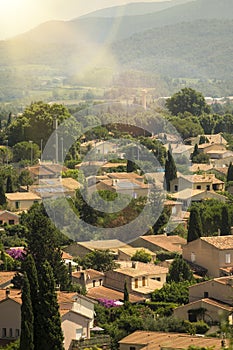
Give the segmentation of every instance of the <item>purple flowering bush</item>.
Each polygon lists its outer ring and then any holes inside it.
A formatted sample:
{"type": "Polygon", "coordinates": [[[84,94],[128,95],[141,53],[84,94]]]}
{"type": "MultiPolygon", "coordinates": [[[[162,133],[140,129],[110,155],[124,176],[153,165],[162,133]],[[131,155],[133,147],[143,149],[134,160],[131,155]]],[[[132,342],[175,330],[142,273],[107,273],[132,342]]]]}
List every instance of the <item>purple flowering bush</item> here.
{"type": "Polygon", "coordinates": [[[6,250],[6,253],[14,259],[17,260],[22,260],[20,261],[24,260],[25,256],[25,254],[26,254],[24,250],[17,248],[13,249],[15,248],[6,250]]]}
{"type": "Polygon", "coordinates": [[[116,304],[116,300],[107,299],[103,298],[101,298],[97,300],[101,303],[100,304],[107,308],[119,306],[119,305],[116,304]]]}

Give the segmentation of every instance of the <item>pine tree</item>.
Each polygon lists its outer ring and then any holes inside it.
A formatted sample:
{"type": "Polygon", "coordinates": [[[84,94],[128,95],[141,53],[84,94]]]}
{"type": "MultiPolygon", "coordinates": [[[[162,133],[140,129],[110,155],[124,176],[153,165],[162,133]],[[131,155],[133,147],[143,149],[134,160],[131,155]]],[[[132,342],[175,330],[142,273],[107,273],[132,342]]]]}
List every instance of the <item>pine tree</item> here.
{"type": "Polygon", "coordinates": [[[13,186],[12,179],[11,175],[9,175],[7,176],[6,189],[6,193],[13,193],[13,186]]]}
{"type": "Polygon", "coordinates": [[[165,164],[165,183],[167,191],[170,191],[170,181],[171,181],[177,178],[177,171],[175,163],[172,154],[171,149],[170,147],[167,153],[167,158],[165,164]]]}
{"type": "Polygon", "coordinates": [[[201,237],[202,235],[202,225],[201,220],[200,213],[197,207],[193,207],[190,212],[190,216],[189,223],[188,231],[187,242],[190,242],[195,240],[201,237]]]}
{"type": "Polygon", "coordinates": [[[6,204],[6,198],[4,189],[4,185],[2,181],[0,183],[0,205],[2,205],[6,204]]]}
{"type": "Polygon", "coordinates": [[[38,320],[39,307],[40,307],[38,300],[39,287],[38,280],[37,272],[34,259],[33,258],[31,254],[28,254],[22,264],[22,269],[26,272],[30,286],[30,290],[32,306],[34,318],[34,331],[33,329],[34,334],[34,338],[35,350],[37,350],[37,347],[39,336],[41,332],[40,330],[41,326],[38,320]]]}
{"type": "Polygon", "coordinates": [[[33,312],[30,293],[30,287],[26,272],[25,274],[24,272],[24,279],[22,291],[22,296],[21,317],[21,326],[20,345],[19,350],[34,350],[33,331],[33,327],[34,321],[33,312]]]}
{"type": "Polygon", "coordinates": [[[64,350],[63,345],[63,336],[61,326],[61,321],[55,288],[55,282],[52,269],[49,263],[47,261],[42,264],[40,271],[38,275],[40,288],[39,293],[38,301],[40,306],[39,311],[38,320],[40,325],[42,325],[40,337],[37,340],[36,348],[39,350],[64,350]]]}
{"type": "Polygon", "coordinates": [[[233,167],[232,162],[230,162],[227,173],[227,182],[232,181],[233,181],[233,167]]]}
{"type": "Polygon", "coordinates": [[[221,213],[221,225],[220,229],[221,235],[222,236],[230,235],[231,233],[231,229],[229,213],[227,206],[224,205],[222,208],[221,213]]]}
{"type": "Polygon", "coordinates": [[[167,282],[175,282],[192,281],[193,278],[193,274],[189,266],[184,259],[183,259],[181,255],[178,255],[173,261],[171,265],[170,266],[169,271],[167,277],[167,282]]]}

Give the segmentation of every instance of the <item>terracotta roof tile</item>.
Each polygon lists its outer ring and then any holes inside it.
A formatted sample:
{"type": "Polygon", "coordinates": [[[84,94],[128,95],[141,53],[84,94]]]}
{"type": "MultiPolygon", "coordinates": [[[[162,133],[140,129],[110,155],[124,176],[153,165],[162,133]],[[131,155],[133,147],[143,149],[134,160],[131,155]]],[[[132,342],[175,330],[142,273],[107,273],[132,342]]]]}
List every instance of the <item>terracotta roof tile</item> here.
{"type": "MultiPolygon", "coordinates": [[[[113,290],[113,289],[102,286],[98,286],[100,287],[95,287],[88,290],[87,296],[96,300],[103,298],[111,300],[124,300],[124,293],[119,291],[113,290]]],[[[131,293],[129,293],[129,300],[131,303],[135,303],[144,301],[145,299],[142,297],[137,296],[131,293]]]]}
{"type": "Polygon", "coordinates": [[[12,271],[7,272],[3,271],[1,271],[0,274],[0,286],[4,284],[9,282],[10,285],[10,282],[13,278],[16,272],[12,271]]]}
{"type": "Polygon", "coordinates": [[[211,338],[196,336],[192,336],[187,334],[179,333],[152,332],[144,331],[137,331],[120,340],[119,344],[145,345],[145,348],[146,349],[154,350],[158,350],[162,348],[180,349],[184,349],[189,347],[190,345],[194,346],[203,347],[214,347],[215,350],[221,350],[221,339],[217,338],[211,338]],[[146,347],[148,345],[150,347],[146,347]]]}
{"type": "Polygon", "coordinates": [[[233,249],[233,236],[231,235],[227,236],[221,236],[205,237],[201,237],[200,239],[205,242],[217,248],[218,249],[222,250],[227,249],[233,249]]]}
{"type": "Polygon", "coordinates": [[[72,275],[73,277],[80,278],[82,272],[86,274],[87,278],[87,279],[91,279],[101,277],[105,276],[104,275],[104,273],[93,269],[85,269],[87,270],[73,272],[72,275]]]}

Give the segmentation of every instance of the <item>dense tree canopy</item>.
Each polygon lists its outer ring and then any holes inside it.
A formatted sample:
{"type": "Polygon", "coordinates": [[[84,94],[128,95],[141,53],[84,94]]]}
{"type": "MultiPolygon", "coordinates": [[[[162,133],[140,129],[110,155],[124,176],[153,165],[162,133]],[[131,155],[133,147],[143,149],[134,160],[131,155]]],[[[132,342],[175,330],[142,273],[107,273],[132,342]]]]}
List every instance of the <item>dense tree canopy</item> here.
{"type": "Polygon", "coordinates": [[[185,88],[182,89],[178,92],[174,94],[171,98],[167,99],[166,103],[166,107],[168,108],[172,115],[177,115],[181,113],[182,114],[186,112],[188,112],[192,114],[192,115],[199,116],[204,113],[208,113],[210,110],[207,104],[206,104],[204,96],[199,92],[198,92],[191,88],[185,88]]]}

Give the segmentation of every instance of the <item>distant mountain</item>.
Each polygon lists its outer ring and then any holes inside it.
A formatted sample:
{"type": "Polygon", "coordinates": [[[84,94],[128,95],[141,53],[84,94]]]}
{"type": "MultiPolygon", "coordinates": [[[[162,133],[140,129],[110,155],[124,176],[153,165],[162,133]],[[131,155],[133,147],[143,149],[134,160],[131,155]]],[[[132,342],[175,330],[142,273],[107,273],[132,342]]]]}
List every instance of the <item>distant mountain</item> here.
{"type": "Polygon", "coordinates": [[[230,44],[233,40],[233,20],[226,21],[222,20],[199,20],[189,23],[182,23],[155,29],[136,34],[127,39],[117,42],[112,45],[113,54],[122,69],[127,70],[139,70],[147,72],[153,72],[161,75],[175,78],[184,77],[204,79],[232,79],[233,75],[232,66],[233,48],[230,44]]]}
{"type": "Polygon", "coordinates": [[[54,43],[65,44],[69,43],[84,44],[89,42],[91,44],[109,43],[118,40],[124,39],[136,33],[142,32],[146,30],[173,24],[184,22],[192,22],[198,19],[233,19],[233,0],[195,0],[160,11],[143,15],[131,16],[125,16],[114,18],[102,18],[98,17],[94,18],[85,17],[76,19],[71,21],[53,21],[47,22],[28,32],[16,38],[22,42],[28,42],[40,42],[46,44],[54,43]]]}
{"type": "MultiPolygon", "coordinates": [[[[0,42],[0,65],[1,71],[15,66],[17,74],[22,67],[30,67],[30,73],[27,78],[31,84],[34,66],[40,66],[39,70],[49,71],[50,76],[75,76],[92,67],[106,68],[113,72],[132,70],[155,73],[162,77],[177,78],[182,77],[204,79],[233,79],[232,66],[233,49],[231,43],[233,39],[233,0],[195,0],[171,7],[157,12],[141,15],[112,18],[105,17],[81,18],[70,21],[52,21],[44,23],[32,30],[11,40],[0,42]]],[[[6,71],[5,78],[9,81],[6,71]]]]}
{"type": "Polygon", "coordinates": [[[150,13],[154,13],[168,8],[174,6],[192,1],[194,0],[167,0],[169,1],[153,2],[149,2],[131,3],[124,5],[119,6],[115,6],[95,11],[79,17],[80,18],[106,17],[114,17],[131,16],[142,15],[150,13]]]}

